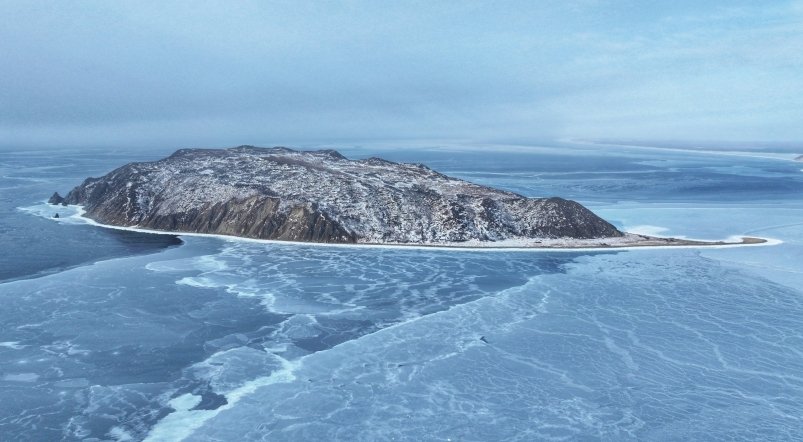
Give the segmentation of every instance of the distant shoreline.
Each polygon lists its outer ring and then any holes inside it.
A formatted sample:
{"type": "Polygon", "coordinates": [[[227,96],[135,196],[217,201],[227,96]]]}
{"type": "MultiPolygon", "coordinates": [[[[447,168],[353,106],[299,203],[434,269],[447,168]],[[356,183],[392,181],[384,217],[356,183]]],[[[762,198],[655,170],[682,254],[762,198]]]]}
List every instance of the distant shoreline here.
{"type": "Polygon", "coordinates": [[[325,247],[364,248],[385,248],[439,250],[524,252],[555,251],[598,251],[613,250],[679,248],[721,248],[776,245],[782,241],[757,237],[739,237],[733,240],[721,240],[713,241],[657,237],[630,233],[626,232],[624,237],[618,237],[587,239],[575,239],[567,238],[545,239],[507,240],[481,242],[476,240],[458,243],[436,244],[380,243],[332,243],[289,241],[253,238],[222,234],[158,230],[133,227],[104,224],[85,216],[83,207],[76,205],[51,207],[69,207],[77,212],[61,219],[76,219],[87,224],[105,228],[163,235],[184,236],[215,237],[225,240],[287,245],[299,245],[325,247]]]}
{"type": "Polygon", "coordinates": [[[700,148],[665,145],[667,146],[643,144],[637,144],[637,141],[612,141],[608,142],[602,141],[575,139],[568,139],[567,142],[573,143],[578,145],[595,146],[613,146],[627,148],[646,150],[660,150],[674,152],[711,155],[720,155],[738,157],[748,157],[784,161],[803,161],[803,156],[797,151],[781,152],[758,150],[750,150],[716,149],[709,147],[698,147],[700,148]]]}

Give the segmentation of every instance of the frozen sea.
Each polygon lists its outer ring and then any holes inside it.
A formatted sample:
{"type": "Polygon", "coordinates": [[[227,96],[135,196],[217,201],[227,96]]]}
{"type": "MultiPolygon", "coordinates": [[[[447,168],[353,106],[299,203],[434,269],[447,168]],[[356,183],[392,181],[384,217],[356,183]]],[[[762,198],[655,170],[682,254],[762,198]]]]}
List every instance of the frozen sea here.
{"type": "Polygon", "coordinates": [[[422,162],[441,172],[532,196],[561,196],[582,202],[619,227],[647,233],[719,240],[734,235],[762,236],[783,241],[771,246],[593,251],[479,251],[336,247],[249,242],[211,237],[157,235],[100,228],[69,217],[70,209],[41,204],[57,189],[62,194],[88,176],[99,176],[127,162],[153,160],[169,154],[170,150],[0,150],[0,440],[151,440],[155,441],[338,440],[494,441],[499,440],[803,440],[803,163],[793,161],[796,152],[740,148],[742,152],[548,143],[542,146],[498,146],[494,149],[434,145],[415,150],[373,147],[340,148],[350,158],[381,156],[393,160],[422,162]]]}

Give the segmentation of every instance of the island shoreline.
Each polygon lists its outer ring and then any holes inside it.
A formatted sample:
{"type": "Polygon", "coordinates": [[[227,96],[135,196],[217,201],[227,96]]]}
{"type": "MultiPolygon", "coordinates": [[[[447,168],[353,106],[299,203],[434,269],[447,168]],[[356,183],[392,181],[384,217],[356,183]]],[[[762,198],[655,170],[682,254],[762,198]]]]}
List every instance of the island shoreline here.
{"type": "MultiPolygon", "coordinates": [[[[101,223],[86,216],[83,206],[79,205],[66,205],[77,212],[63,219],[77,219],[87,224],[105,228],[163,235],[209,237],[215,237],[223,240],[248,242],[266,244],[291,245],[324,247],[410,249],[456,251],[537,252],[590,252],[652,249],[703,248],[724,248],[780,245],[782,241],[770,238],[752,237],[741,237],[740,242],[730,242],[726,239],[713,241],[659,237],[635,234],[630,234],[644,239],[640,242],[613,244],[607,243],[621,238],[600,238],[601,244],[583,244],[584,239],[557,239],[565,242],[559,244],[545,245],[517,246],[444,244],[367,243],[332,243],[278,240],[253,238],[231,235],[207,233],[156,230],[131,226],[120,226],[101,223]],[[565,244],[572,241],[576,244],[565,244]]],[[[543,239],[539,241],[556,241],[551,239],[543,239]]]]}

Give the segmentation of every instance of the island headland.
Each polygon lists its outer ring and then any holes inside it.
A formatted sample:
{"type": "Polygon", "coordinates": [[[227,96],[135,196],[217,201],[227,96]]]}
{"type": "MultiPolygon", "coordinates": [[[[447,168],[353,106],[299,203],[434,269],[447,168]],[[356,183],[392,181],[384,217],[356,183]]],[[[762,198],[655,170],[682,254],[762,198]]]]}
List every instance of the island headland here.
{"type": "MultiPolygon", "coordinates": [[[[530,198],[515,193],[483,186],[441,174],[421,164],[397,163],[378,158],[351,160],[334,150],[299,151],[283,147],[265,148],[241,146],[227,149],[182,149],[159,161],[130,163],[98,178],[88,178],[64,197],[55,192],[48,202],[52,204],[81,205],[85,216],[101,224],[161,231],[225,235],[257,239],[325,243],[471,247],[615,247],[681,245],[722,245],[736,243],[695,241],[639,235],[622,232],[577,202],[556,197],[530,198]]],[[[741,243],[764,242],[756,238],[744,238],[741,243]]]]}

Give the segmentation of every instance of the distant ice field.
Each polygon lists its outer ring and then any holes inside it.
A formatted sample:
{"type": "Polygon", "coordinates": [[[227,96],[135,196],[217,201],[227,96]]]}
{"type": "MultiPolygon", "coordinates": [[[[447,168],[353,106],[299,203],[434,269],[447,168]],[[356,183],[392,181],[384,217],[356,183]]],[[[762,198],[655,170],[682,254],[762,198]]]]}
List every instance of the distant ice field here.
{"type": "Polygon", "coordinates": [[[205,237],[159,235],[115,231],[63,220],[55,223],[39,204],[55,190],[63,193],[89,175],[98,176],[128,161],[158,158],[167,152],[16,152],[0,160],[0,242],[4,280],[0,286],[0,440],[489,440],[803,440],[803,174],[798,163],[786,159],[657,150],[558,145],[505,150],[501,153],[434,148],[418,151],[354,147],[341,150],[349,157],[380,155],[392,160],[423,162],[441,172],[534,196],[558,195],[580,201],[621,228],[661,235],[719,239],[733,235],[765,236],[784,241],[776,246],[715,249],[544,252],[530,253],[372,248],[344,248],[236,241],[205,237]]]}

